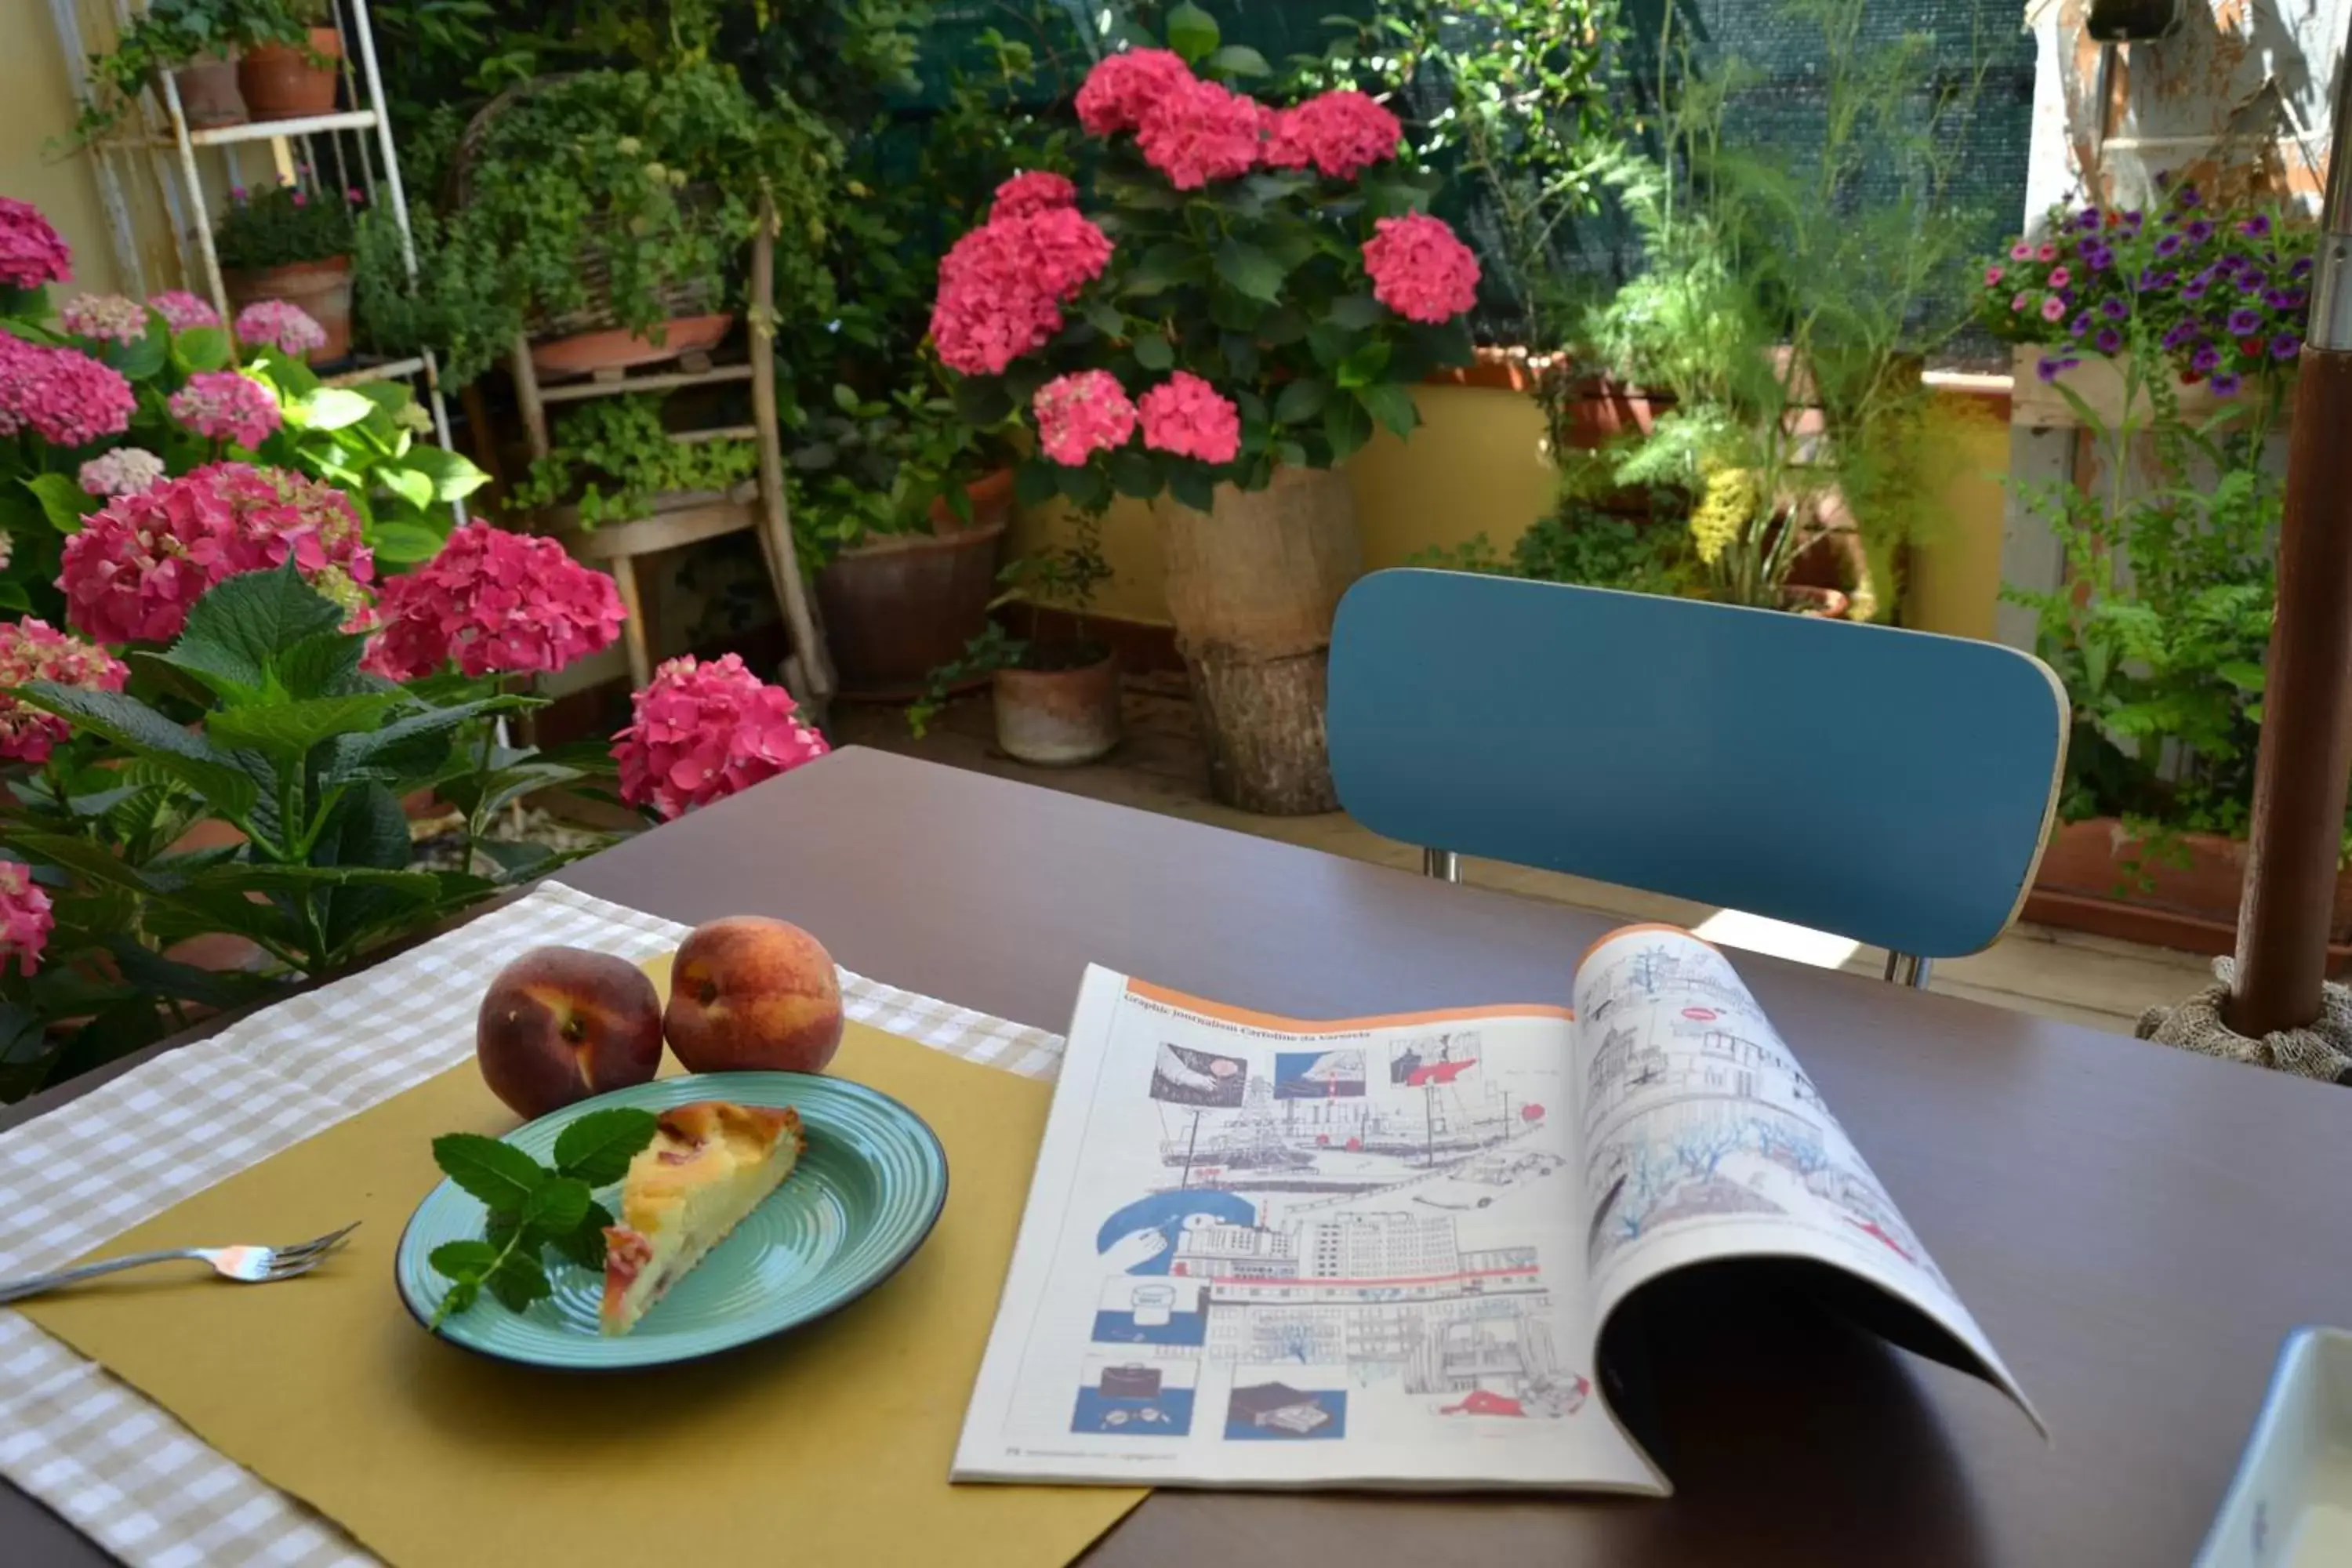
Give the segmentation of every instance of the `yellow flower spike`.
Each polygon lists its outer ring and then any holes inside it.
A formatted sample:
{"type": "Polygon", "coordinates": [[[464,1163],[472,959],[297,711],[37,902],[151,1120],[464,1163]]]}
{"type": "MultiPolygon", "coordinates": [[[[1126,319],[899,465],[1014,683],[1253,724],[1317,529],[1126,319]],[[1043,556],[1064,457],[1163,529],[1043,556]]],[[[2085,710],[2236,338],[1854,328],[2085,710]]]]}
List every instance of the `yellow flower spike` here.
{"type": "Polygon", "coordinates": [[[1720,467],[1707,471],[1701,499],[1691,513],[1688,527],[1695,550],[1702,564],[1713,565],[1742,537],[1755,515],[1759,497],[1756,478],[1749,470],[1720,467]]]}

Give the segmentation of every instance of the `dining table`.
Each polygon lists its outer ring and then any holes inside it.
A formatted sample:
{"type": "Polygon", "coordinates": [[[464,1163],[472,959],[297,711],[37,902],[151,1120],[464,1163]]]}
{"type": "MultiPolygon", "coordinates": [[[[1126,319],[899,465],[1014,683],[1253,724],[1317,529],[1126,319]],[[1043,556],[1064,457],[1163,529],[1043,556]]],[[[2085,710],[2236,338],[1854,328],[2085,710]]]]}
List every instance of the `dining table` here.
{"type": "MultiPolygon", "coordinates": [[[[2169,1564],[2192,1559],[2232,1474],[2284,1336],[2298,1324],[2352,1321],[2352,1097],[2339,1089],[1869,978],[1738,952],[1736,967],[2047,1422],[2048,1437],[1988,1384],[1885,1344],[1807,1298],[1703,1274],[1661,1300],[1643,1324],[1658,1462],[1675,1484],[1670,1500],[1158,1490],[1085,1559],[1098,1568],[1196,1568],[1208,1563],[1475,1564],[2169,1564]]],[[[1615,921],[1584,909],[1432,879],[1249,835],[873,750],[849,748],[563,868],[573,889],[685,923],[751,911],[804,925],[852,972],[1009,1020],[1061,1031],[1088,963],[1260,1011],[1318,1018],[1517,1001],[1567,1004],[1577,957],[1615,921]]],[[[0,1489],[0,1560],[14,1568],[84,1568],[107,1557],[25,1493],[0,1489]]],[[[0,1117],[0,1125],[55,1110],[87,1085],[68,1084],[0,1117]]]]}

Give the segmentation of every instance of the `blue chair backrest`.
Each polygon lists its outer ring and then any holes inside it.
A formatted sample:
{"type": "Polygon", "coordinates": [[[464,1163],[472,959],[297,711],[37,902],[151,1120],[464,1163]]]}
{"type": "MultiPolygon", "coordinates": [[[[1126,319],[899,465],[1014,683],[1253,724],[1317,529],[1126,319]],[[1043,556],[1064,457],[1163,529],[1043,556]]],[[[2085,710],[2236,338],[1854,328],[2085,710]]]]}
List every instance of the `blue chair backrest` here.
{"type": "Polygon", "coordinates": [[[2023,900],[2050,819],[2070,721],[2065,692],[2047,665],[2011,647],[1939,636],[1637,594],[1444,572],[1392,569],[1365,576],[1341,600],[1331,645],[1328,725],[1331,767],[1341,805],[1373,831],[1422,847],[1539,867],[1737,909],[1931,959],[1979,951],[2000,936],[2023,900]]]}

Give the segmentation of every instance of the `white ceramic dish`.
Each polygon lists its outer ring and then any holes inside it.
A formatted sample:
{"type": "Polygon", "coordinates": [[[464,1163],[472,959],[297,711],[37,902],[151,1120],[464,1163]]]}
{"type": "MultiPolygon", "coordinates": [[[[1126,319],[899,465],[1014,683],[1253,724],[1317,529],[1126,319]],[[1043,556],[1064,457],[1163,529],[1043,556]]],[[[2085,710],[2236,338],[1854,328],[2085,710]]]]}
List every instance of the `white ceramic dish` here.
{"type": "Polygon", "coordinates": [[[2352,1563],[2352,1331],[2305,1327],[2288,1336],[2232,1483],[2196,1562],[2196,1568],[2316,1568],[2352,1563]]]}

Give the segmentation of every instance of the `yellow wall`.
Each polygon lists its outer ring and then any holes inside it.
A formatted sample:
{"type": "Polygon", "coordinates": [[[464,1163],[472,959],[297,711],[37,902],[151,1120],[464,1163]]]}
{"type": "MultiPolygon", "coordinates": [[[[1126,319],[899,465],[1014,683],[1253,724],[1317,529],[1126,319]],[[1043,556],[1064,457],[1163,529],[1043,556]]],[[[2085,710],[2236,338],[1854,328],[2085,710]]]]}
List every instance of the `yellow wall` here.
{"type": "Polygon", "coordinates": [[[0,52],[0,193],[38,206],[73,249],[74,281],[52,296],[89,291],[113,291],[121,287],[89,157],[63,148],[76,114],[60,45],[43,0],[0,0],[1,34],[11,47],[0,52]]]}
{"type": "MultiPolygon", "coordinates": [[[[1405,442],[1383,433],[1349,465],[1368,570],[1400,565],[1425,548],[1460,545],[1481,532],[1504,553],[1525,529],[1552,508],[1554,486],[1539,410],[1529,396],[1504,390],[1440,385],[1416,389],[1424,424],[1405,442]]],[[[1960,450],[1950,467],[1950,523],[1938,537],[1915,549],[1903,619],[1910,626],[1983,638],[1992,636],[2003,517],[2002,475],[2008,463],[2007,425],[1990,400],[1948,395],[1945,400],[1960,450]]],[[[1104,550],[1116,575],[1097,595],[1097,610],[1110,617],[1162,625],[1169,622],[1158,537],[1149,506],[1121,500],[1105,520],[1104,550]]],[[[1064,517],[1058,508],[1022,509],[1012,531],[1014,550],[1032,551],[1055,537],[1064,517]]]]}

